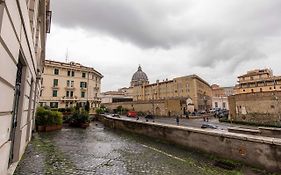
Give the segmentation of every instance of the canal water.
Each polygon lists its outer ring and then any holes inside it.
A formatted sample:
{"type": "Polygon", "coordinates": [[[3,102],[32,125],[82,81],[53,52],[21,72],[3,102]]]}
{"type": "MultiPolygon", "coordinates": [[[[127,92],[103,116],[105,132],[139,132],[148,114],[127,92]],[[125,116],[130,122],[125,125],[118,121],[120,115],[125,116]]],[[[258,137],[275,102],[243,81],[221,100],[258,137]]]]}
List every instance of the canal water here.
{"type": "Polygon", "coordinates": [[[207,154],[199,153],[195,151],[184,149],[180,147],[154,139],[118,130],[106,128],[100,123],[95,122],[87,129],[65,128],[58,132],[46,133],[41,133],[36,135],[28,147],[26,152],[16,171],[15,175],[34,174],[82,174],[112,175],[116,174],[125,175],[177,175],[230,175],[245,174],[249,175],[260,174],[268,174],[266,173],[234,162],[223,160],[219,160],[207,154]],[[235,165],[235,169],[229,170],[232,166],[224,166],[229,164],[235,165]]]}

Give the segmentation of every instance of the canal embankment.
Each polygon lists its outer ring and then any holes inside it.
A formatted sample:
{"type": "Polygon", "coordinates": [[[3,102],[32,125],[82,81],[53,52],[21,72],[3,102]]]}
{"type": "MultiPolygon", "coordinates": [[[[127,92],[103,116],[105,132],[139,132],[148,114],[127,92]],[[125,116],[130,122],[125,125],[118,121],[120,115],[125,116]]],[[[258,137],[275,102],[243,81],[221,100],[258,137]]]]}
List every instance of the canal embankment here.
{"type": "Polygon", "coordinates": [[[135,121],[117,118],[113,118],[108,116],[99,116],[98,119],[100,121],[106,126],[111,128],[120,129],[154,138],[161,139],[184,147],[191,148],[212,154],[224,158],[237,161],[240,161],[248,165],[265,169],[271,172],[281,172],[281,138],[276,138],[236,133],[232,133],[215,130],[205,130],[200,128],[176,126],[177,125],[162,124],[150,122],[135,121]]]}

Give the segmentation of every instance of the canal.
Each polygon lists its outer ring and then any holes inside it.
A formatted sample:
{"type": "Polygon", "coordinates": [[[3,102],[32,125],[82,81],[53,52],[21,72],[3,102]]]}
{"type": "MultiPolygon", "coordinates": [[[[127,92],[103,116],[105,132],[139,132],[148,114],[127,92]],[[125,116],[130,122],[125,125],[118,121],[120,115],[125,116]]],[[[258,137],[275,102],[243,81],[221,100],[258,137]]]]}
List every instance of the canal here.
{"type": "Polygon", "coordinates": [[[23,158],[16,170],[15,175],[48,174],[60,175],[64,174],[99,175],[112,175],[116,174],[129,175],[139,174],[160,175],[215,175],[258,174],[262,175],[267,173],[233,162],[224,160],[220,160],[209,155],[190,150],[184,149],[156,139],[151,139],[146,137],[133,134],[126,132],[106,128],[100,123],[94,121],[88,129],[64,128],[60,131],[56,132],[35,134],[33,140],[29,145],[23,158]],[[232,165],[236,165],[234,169],[230,170],[232,165]]]}

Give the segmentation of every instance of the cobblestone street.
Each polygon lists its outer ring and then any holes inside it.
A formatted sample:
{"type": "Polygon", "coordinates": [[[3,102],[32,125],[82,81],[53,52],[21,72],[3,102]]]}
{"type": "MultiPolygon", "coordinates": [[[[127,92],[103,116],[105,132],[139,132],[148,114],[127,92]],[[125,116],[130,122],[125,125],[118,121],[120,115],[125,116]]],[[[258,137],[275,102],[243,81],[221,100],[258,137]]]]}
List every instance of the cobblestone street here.
{"type": "Polygon", "coordinates": [[[72,174],[91,175],[134,174],[152,174],[158,175],[169,174],[173,175],[190,174],[198,175],[235,174],[266,174],[238,164],[236,170],[227,170],[214,166],[214,159],[207,155],[197,153],[193,151],[189,151],[169,144],[128,133],[105,128],[101,123],[91,123],[91,126],[87,129],[64,128],[60,131],[56,132],[35,134],[33,140],[29,145],[26,152],[14,175],[39,175],[44,174],[65,175],[72,174]]]}

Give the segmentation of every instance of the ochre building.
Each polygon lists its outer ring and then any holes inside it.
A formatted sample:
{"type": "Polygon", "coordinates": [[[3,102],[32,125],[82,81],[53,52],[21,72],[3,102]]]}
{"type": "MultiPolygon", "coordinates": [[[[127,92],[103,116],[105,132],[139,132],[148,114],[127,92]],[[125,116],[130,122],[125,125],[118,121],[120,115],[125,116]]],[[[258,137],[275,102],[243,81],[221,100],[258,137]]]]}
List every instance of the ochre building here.
{"type": "Polygon", "coordinates": [[[45,58],[45,47],[47,34],[50,30],[51,13],[49,0],[0,0],[0,101],[0,175],[12,174],[16,164],[20,159],[24,153],[25,149],[31,138],[35,122],[35,111],[37,104],[41,87],[40,80],[43,67],[43,63],[45,58]]]}
{"type": "Polygon", "coordinates": [[[153,114],[166,116],[169,115],[181,115],[187,112],[199,111],[208,110],[211,108],[212,104],[211,98],[212,94],[212,90],[209,84],[198,76],[196,75],[192,75],[180,77],[175,78],[171,80],[156,81],[156,83],[149,84],[148,76],[144,73],[139,65],[137,72],[136,71],[132,77],[131,84],[131,88],[122,88],[129,92],[128,95],[133,97],[133,102],[113,103],[108,103],[104,105],[112,109],[113,109],[120,105],[129,109],[130,110],[135,110],[153,114]]]}
{"type": "Polygon", "coordinates": [[[236,94],[229,97],[230,113],[230,118],[231,120],[257,123],[279,125],[281,124],[281,102],[280,104],[281,96],[281,76],[274,76],[270,69],[262,69],[260,70],[256,70],[248,71],[247,74],[238,77],[239,80],[235,90],[236,94]]]}
{"type": "Polygon", "coordinates": [[[257,70],[253,70],[249,71],[245,74],[238,77],[238,85],[236,85],[235,90],[235,94],[251,93],[258,92],[268,92],[281,91],[281,76],[274,76],[272,70],[268,69],[255,69],[257,70]]]}
{"type": "Polygon", "coordinates": [[[103,78],[102,74],[97,71],[93,68],[84,66],[78,63],[72,62],[67,63],[55,61],[47,60],[45,62],[43,77],[41,81],[42,81],[42,87],[40,101],[41,106],[49,106],[52,108],[68,108],[76,106],[77,104],[81,106],[85,106],[88,100],[90,104],[90,108],[94,110],[96,108],[100,106],[101,101],[100,97],[101,79],[103,78]]]}

